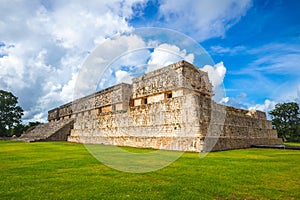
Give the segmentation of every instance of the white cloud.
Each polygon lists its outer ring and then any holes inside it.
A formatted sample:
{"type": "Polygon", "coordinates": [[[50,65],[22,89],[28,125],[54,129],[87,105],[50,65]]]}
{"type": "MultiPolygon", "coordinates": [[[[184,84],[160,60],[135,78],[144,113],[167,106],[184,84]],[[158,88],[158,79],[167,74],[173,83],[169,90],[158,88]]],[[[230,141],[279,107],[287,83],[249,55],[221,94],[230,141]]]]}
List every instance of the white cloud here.
{"type": "Polygon", "coordinates": [[[63,3],[62,7],[58,7],[53,16],[52,34],[56,41],[65,48],[84,47],[89,47],[93,46],[97,42],[102,42],[105,36],[110,36],[118,32],[122,32],[130,30],[130,28],[124,19],[124,18],[119,16],[118,13],[112,13],[111,9],[106,9],[104,4],[101,8],[97,3],[93,3],[95,7],[100,9],[97,11],[91,11],[87,5],[87,7],[80,4],[75,4],[72,2],[71,6],[67,6],[63,3]]]}
{"type": "Polygon", "coordinates": [[[300,104],[300,86],[299,81],[300,81],[299,79],[297,83],[297,81],[292,83],[288,82],[285,84],[280,85],[280,87],[275,91],[277,91],[277,95],[274,99],[278,102],[296,102],[300,104]]]}
{"type": "Polygon", "coordinates": [[[243,73],[255,75],[255,73],[264,73],[280,75],[284,74],[291,75],[300,74],[300,69],[295,63],[300,63],[300,58],[299,56],[300,52],[300,48],[299,44],[274,43],[270,43],[256,48],[237,47],[233,48],[223,47],[212,47],[212,51],[214,51],[217,53],[234,53],[235,51],[239,51],[239,48],[243,48],[242,53],[246,54],[255,58],[249,65],[242,69],[239,68],[239,71],[233,73],[237,74],[243,74],[243,73]]]}
{"type": "Polygon", "coordinates": [[[226,68],[223,63],[224,62],[219,62],[213,66],[209,65],[205,65],[202,69],[203,71],[207,72],[210,80],[213,86],[214,97],[213,97],[215,101],[224,103],[225,91],[223,86],[223,82],[226,72],[226,68]]]}
{"type": "Polygon", "coordinates": [[[150,54],[142,38],[135,35],[123,35],[109,39],[108,39],[94,50],[92,54],[88,58],[83,65],[78,75],[78,78],[76,82],[75,95],[76,97],[80,97],[94,92],[99,89],[103,89],[107,87],[111,86],[121,81],[129,82],[129,80],[132,75],[128,71],[135,71],[131,68],[145,63],[150,54]],[[129,76],[122,76],[127,70],[129,76]],[[127,66],[128,70],[120,69],[127,66]],[[121,71],[119,72],[116,74],[117,71],[121,71]]]}
{"type": "Polygon", "coordinates": [[[251,106],[247,109],[252,110],[259,110],[265,112],[268,116],[268,112],[275,108],[275,106],[277,103],[277,102],[267,99],[266,99],[263,104],[257,104],[253,106],[251,106]]]}
{"type": "Polygon", "coordinates": [[[85,57],[94,49],[96,45],[104,41],[106,37],[132,29],[125,20],[132,17],[132,5],[143,0],[130,0],[100,1],[88,0],[84,2],[80,1],[62,1],[58,0],[50,1],[32,1],[29,3],[26,1],[15,1],[5,0],[1,1],[0,14],[0,89],[12,91],[15,95],[19,97],[19,101],[25,112],[24,121],[28,120],[41,118],[45,119],[47,114],[47,110],[66,102],[72,98],[72,91],[78,71],[83,62],[85,57]]]}
{"type": "Polygon", "coordinates": [[[205,65],[202,69],[203,71],[208,72],[208,74],[209,78],[212,83],[213,86],[216,87],[220,86],[223,82],[226,72],[226,68],[223,63],[224,62],[219,62],[213,66],[209,65],[205,65]]]}
{"type": "Polygon", "coordinates": [[[266,112],[268,115],[268,112],[275,108],[275,105],[278,103],[291,102],[297,102],[299,105],[300,101],[300,85],[299,83],[296,87],[292,86],[289,86],[294,90],[290,91],[282,91],[282,93],[278,95],[276,99],[272,100],[266,99],[268,100],[265,100],[264,104],[257,104],[254,106],[250,106],[249,109],[251,109],[260,110],[266,112]]]}
{"type": "Polygon", "coordinates": [[[119,70],[115,72],[115,74],[117,78],[117,83],[121,83],[122,82],[127,83],[131,83],[132,81],[131,82],[132,77],[130,76],[129,72],[121,70],[119,70]]]}
{"type": "MultiPolygon", "coordinates": [[[[77,79],[78,73],[72,73],[72,78],[61,88],[61,92],[59,93],[60,97],[60,99],[63,99],[66,103],[66,101],[70,101],[74,100],[74,92],[75,84],[77,79]]],[[[53,90],[56,91],[58,90],[53,90]]],[[[54,89],[56,89],[55,87],[54,89]]]]}
{"type": "Polygon", "coordinates": [[[209,38],[218,37],[223,37],[228,29],[239,21],[241,17],[245,15],[247,11],[251,6],[251,0],[187,0],[183,1],[165,0],[161,0],[160,3],[161,5],[159,9],[160,14],[162,20],[164,20],[166,26],[183,32],[196,38],[200,40],[204,40],[209,38]]]}
{"type": "Polygon", "coordinates": [[[153,71],[154,70],[181,60],[185,60],[191,63],[193,63],[194,59],[194,55],[192,53],[188,54],[187,53],[185,49],[181,50],[180,49],[180,48],[174,45],[164,44],[162,44],[157,47],[154,50],[151,54],[151,56],[148,62],[149,66],[148,67],[147,72],[153,71]]]}
{"type": "MultiPolygon", "coordinates": [[[[184,59],[192,63],[194,59],[194,54],[187,54],[185,49],[181,50],[176,46],[163,43],[159,45],[158,41],[156,41],[156,47],[151,53],[148,47],[149,45],[144,42],[143,39],[135,35],[129,35],[127,36],[120,36],[106,41],[94,51],[85,64],[87,71],[80,73],[79,83],[76,87],[76,90],[80,90],[91,89],[91,87],[85,87],[85,85],[94,85],[90,82],[96,82],[101,78],[98,88],[102,89],[121,82],[131,83],[131,79],[136,76],[184,59]],[[98,59],[101,59],[101,66],[106,66],[106,68],[99,68],[99,63],[94,61],[98,59]],[[107,62],[113,60],[112,64],[107,62]],[[80,81],[84,80],[82,83],[80,81]]],[[[90,93],[91,91],[83,93],[90,93]]]]}
{"type": "Polygon", "coordinates": [[[233,55],[237,53],[239,53],[239,54],[244,51],[246,51],[246,47],[242,46],[229,47],[215,46],[211,46],[210,49],[212,53],[220,55],[225,54],[233,55]]]}
{"type": "Polygon", "coordinates": [[[166,44],[160,44],[157,40],[155,44],[157,47],[151,52],[149,48],[149,44],[146,44],[144,40],[138,36],[130,34],[132,35],[123,35],[110,39],[109,39],[95,49],[83,66],[78,75],[78,78],[76,82],[75,92],[76,97],[80,97],[100,89],[103,89],[121,82],[131,83],[131,79],[136,76],[143,74],[151,70],[153,70],[184,59],[192,63],[194,59],[194,54],[187,54],[185,49],[181,50],[178,46],[166,44]],[[97,85],[97,88],[92,87],[97,85]]]}
{"type": "Polygon", "coordinates": [[[254,61],[250,66],[251,70],[258,72],[266,72],[272,74],[289,74],[300,73],[300,71],[299,67],[295,66],[295,62],[296,63],[300,62],[299,53],[295,53],[279,54],[277,56],[275,52],[274,54],[270,55],[265,55],[254,61]]]}
{"type": "Polygon", "coordinates": [[[223,97],[220,102],[220,103],[225,104],[229,102],[229,97],[223,97]]]}

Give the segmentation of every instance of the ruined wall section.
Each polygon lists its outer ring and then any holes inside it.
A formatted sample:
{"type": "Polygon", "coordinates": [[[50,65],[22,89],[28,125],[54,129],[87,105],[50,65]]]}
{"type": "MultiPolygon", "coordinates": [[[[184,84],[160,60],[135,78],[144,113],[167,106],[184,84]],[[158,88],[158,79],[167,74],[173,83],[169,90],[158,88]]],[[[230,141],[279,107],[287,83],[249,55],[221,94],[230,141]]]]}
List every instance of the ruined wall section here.
{"type": "Polygon", "coordinates": [[[122,83],[117,85],[116,85],[87,96],[61,106],[57,108],[53,109],[48,112],[48,122],[69,118],[76,118],[80,116],[89,115],[94,114],[98,112],[109,112],[113,110],[128,110],[129,101],[131,96],[132,87],[130,84],[122,83]]]}
{"type": "Polygon", "coordinates": [[[196,67],[183,61],[168,66],[133,79],[132,100],[132,104],[128,111],[123,113],[117,112],[108,113],[93,117],[87,125],[87,118],[80,120],[84,125],[75,128],[74,132],[70,138],[70,141],[74,141],[86,143],[97,143],[110,144],[124,146],[132,146],[174,150],[180,150],[199,151],[201,148],[201,139],[205,133],[208,126],[208,122],[199,123],[199,103],[196,98],[200,98],[210,97],[212,88],[211,84],[208,80],[208,76],[206,72],[202,72],[196,67]],[[86,127],[91,127],[90,131],[86,131],[86,127]],[[97,120],[100,122],[95,126],[97,120]]]}
{"type": "Polygon", "coordinates": [[[182,61],[154,71],[133,79],[132,92],[132,98],[127,111],[120,112],[112,110],[109,112],[98,113],[86,116],[79,116],[68,141],[84,143],[95,143],[125,146],[143,147],[159,149],[178,150],[199,151],[202,147],[202,139],[205,134],[209,123],[206,119],[200,122],[200,118],[205,119],[209,114],[204,112],[200,112],[199,105],[200,107],[199,99],[203,99],[200,106],[207,108],[207,112],[209,112],[210,101],[212,86],[208,79],[207,73],[200,71],[197,67],[182,61]]]}
{"type": "Polygon", "coordinates": [[[211,123],[207,135],[204,147],[204,150],[211,145],[215,143],[214,147],[211,149],[214,151],[231,149],[244,148],[248,148],[254,145],[262,144],[269,145],[282,144],[282,140],[277,137],[277,131],[273,129],[271,121],[267,120],[264,112],[254,110],[250,111],[217,104],[213,102],[212,111],[219,114],[224,113],[219,111],[226,110],[226,115],[224,119],[224,124],[211,123]],[[218,138],[214,137],[218,135],[218,138]]]}
{"type": "Polygon", "coordinates": [[[72,142],[89,143],[95,143],[111,145],[126,146],[173,150],[178,150],[199,151],[202,147],[201,139],[205,133],[204,129],[200,126],[199,119],[196,110],[196,106],[195,95],[192,94],[184,96],[171,98],[159,102],[130,107],[128,112],[117,112],[103,113],[98,115],[82,116],[78,117],[68,140],[72,142]]]}
{"type": "Polygon", "coordinates": [[[181,78],[183,87],[186,87],[197,92],[198,92],[208,98],[211,98],[213,95],[213,88],[211,82],[210,82],[208,77],[208,73],[201,70],[193,65],[189,63],[184,62],[182,66],[182,68],[180,68],[180,74],[181,74],[183,78],[181,78]]]}
{"type": "Polygon", "coordinates": [[[235,108],[231,107],[227,107],[227,114],[225,123],[226,125],[224,133],[222,136],[228,137],[251,138],[277,138],[277,134],[275,130],[273,129],[272,128],[272,123],[266,119],[266,115],[264,112],[258,111],[249,111],[235,108]],[[249,134],[244,134],[244,133],[248,133],[249,134]]]}
{"type": "Polygon", "coordinates": [[[134,99],[141,98],[147,96],[161,93],[173,90],[182,87],[182,81],[180,78],[180,72],[178,69],[181,65],[177,63],[176,63],[160,69],[153,71],[141,76],[132,79],[133,83],[133,97],[134,99]]]}
{"type": "Polygon", "coordinates": [[[212,85],[209,80],[207,72],[200,71],[200,69],[189,63],[184,61],[180,61],[163,68],[153,71],[139,77],[133,78],[133,88],[132,97],[134,101],[132,105],[136,106],[145,104],[158,102],[167,98],[177,97],[193,93],[198,93],[207,97],[207,98],[211,98],[212,94],[212,85]]]}

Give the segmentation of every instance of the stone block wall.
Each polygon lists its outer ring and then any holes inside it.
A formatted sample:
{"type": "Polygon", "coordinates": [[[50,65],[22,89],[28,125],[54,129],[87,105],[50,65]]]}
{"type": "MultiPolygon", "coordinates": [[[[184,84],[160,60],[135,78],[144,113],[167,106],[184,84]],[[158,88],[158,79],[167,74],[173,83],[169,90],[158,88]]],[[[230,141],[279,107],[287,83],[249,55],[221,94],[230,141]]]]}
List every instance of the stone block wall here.
{"type": "Polygon", "coordinates": [[[272,128],[272,123],[266,119],[265,113],[260,111],[251,111],[224,106],[226,111],[226,116],[223,125],[211,124],[210,130],[213,132],[217,132],[213,129],[222,129],[221,133],[217,138],[210,135],[208,135],[205,139],[203,147],[203,151],[209,149],[214,151],[243,148],[248,148],[254,145],[263,144],[267,145],[271,145],[282,144],[282,140],[277,137],[277,131],[272,128]]]}
{"type": "Polygon", "coordinates": [[[261,117],[265,115],[260,112],[249,115],[249,111],[237,109],[233,111],[231,107],[228,107],[214,103],[211,99],[195,94],[192,94],[163,100],[163,101],[130,107],[127,111],[103,113],[99,115],[89,115],[78,117],[68,141],[83,143],[94,143],[124,146],[130,146],[148,148],[174,150],[195,151],[203,151],[210,150],[214,151],[249,147],[255,144],[281,144],[281,140],[277,138],[276,130],[272,129],[271,122],[261,117]],[[230,109],[230,113],[225,111],[230,109]]]}
{"type": "Polygon", "coordinates": [[[168,92],[169,91],[173,91],[180,88],[184,88],[188,89],[195,90],[210,97],[212,96],[212,85],[208,78],[208,74],[191,64],[184,61],[180,61],[182,62],[175,63],[163,68],[153,71],[141,76],[132,79],[133,83],[132,95],[134,99],[141,98],[151,95],[168,92]]]}
{"type": "Polygon", "coordinates": [[[194,95],[190,95],[166,99],[162,101],[130,107],[128,111],[122,112],[116,112],[104,113],[97,115],[82,116],[77,118],[70,136],[68,140],[72,142],[89,143],[95,143],[125,146],[145,147],[149,148],[175,150],[181,150],[196,151],[201,148],[200,142],[201,142],[200,138],[203,137],[197,114],[193,105],[197,101],[191,101],[194,97],[194,95]],[[190,106],[185,106],[187,99],[190,106]]]}
{"type": "Polygon", "coordinates": [[[108,88],[87,96],[61,106],[52,110],[48,111],[48,122],[69,118],[75,118],[79,116],[92,114],[90,112],[109,112],[115,110],[125,110],[128,108],[131,95],[132,86],[130,84],[122,83],[108,88]]]}
{"type": "Polygon", "coordinates": [[[48,121],[55,121],[67,118],[75,118],[74,126],[67,140],[71,142],[106,144],[112,145],[140,147],[159,149],[187,151],[212,151],[249,147],[255,144],[280,144],[276,131],[272,129],[271,122],[267,120],[264,112],[243,110],[218,104],[212,100],[212,86],[208,78],[208,74],[189,63],[182,61],[133,79],[133,84],[119,84],[64,105],[48,112],[48,121]]]}

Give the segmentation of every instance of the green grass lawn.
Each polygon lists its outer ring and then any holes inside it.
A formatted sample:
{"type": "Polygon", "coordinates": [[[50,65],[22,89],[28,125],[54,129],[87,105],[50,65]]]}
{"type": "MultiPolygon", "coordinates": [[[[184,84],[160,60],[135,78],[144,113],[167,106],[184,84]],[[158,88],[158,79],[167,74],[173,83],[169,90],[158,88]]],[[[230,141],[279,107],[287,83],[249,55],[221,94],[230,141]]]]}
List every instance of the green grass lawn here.
{"type": "Polygon", "coordinates": [[[289,146],[300,146],[300,143],[294,142],[284,142],[284,145],[289,146]]]}
{"type": "MultiPolygon", "coordinates": [[[[64,142],[30,143],[7,141],[0,141],[0,199],[300,199],[300,151],[294,150],[266,149],[245,149],[210,153],[205,157],[200,159],[197,153],[186,153],[167,167],[157,171],[141,174],[121,172],[110,168],[102,164],[87,151],[84,145],[64,142]]],[[[132,151],[142,152],[147,150],[128,148],[132,151]]]]}

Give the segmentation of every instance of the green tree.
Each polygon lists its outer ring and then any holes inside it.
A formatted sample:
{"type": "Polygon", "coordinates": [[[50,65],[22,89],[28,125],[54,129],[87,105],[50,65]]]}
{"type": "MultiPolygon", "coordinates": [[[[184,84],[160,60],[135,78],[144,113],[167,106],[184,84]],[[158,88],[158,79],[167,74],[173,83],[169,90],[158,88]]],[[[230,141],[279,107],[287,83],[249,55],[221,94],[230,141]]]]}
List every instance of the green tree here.
{"type": "Polygon", "coordinates": [[[283,138],[284,141],[291,140],[289,141],[294,140],[299,137],[299,105],[295,102],[290,102],[288,103],[280,103],[276,104],[274,109],[271,111],[269,113],[271,117],[273,126],[277,129],[278,134],[278,138],[279,137],[283,138]]]}
{"type": "Polygon", "coordinates": [[[22,133],[26,132],[26,131],[28,128],[29,127],[25,125],[20,123],[21,124],[18,124],[11,129],[10,128],[8,136],[12,136],[14,135],[18,137],[21,136],[22,133]]]}
{"type": "Polygon", "coordinates": [[[9,136],[9,134],[10,130],[17,126],[21,123],[21,118],[23,114],[23,110],[20,106],[16,105],[18,104],[18,98],[11,93],[3,90],[0,90],[0,136],[9,136]]]}

